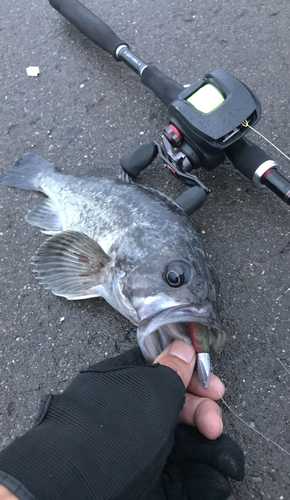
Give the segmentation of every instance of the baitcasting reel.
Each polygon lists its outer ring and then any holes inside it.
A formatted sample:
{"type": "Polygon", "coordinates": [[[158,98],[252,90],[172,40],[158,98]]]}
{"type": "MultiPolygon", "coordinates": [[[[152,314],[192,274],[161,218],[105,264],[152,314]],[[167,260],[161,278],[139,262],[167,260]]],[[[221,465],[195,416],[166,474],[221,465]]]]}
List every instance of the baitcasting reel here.
{"type": "Polygon", "coordinates": [[[128,44],[124,42],[99,18],[77,0],[49,0],[50,4],[98,46],[106,51],[118,60],[123,62],[139,75],[142,83],[152,90],[157,97],[168,107],[169,123],[162,136],[161,143],[151,142],[143,144],[121,159],[121,167],[130,177],[136,177],[159,155],[167,167],[190,187],[175,200],[190,215],[200,207],[206,199],[210,190],[191,172],[200,167],[210,171],[223,162],[227,157],[239,171],[256,184],[266,186],[290,206],[290,182],[277,171],[277,164],[259,147],[243,136],[258,122],[261,116],[261,106],[255,94],[241,81],[220,69],[216,69],[209,73],[202,79],[185,88],[180,84],[168,77],[153,65],[148,65],[129,50],[128,44]]]}

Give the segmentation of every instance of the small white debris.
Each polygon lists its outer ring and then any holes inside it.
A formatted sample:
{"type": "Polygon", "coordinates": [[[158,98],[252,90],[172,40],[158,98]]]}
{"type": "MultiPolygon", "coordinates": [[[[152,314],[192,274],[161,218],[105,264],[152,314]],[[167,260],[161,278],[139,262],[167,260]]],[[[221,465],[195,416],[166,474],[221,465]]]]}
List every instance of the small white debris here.
{"type": "Polygon", "coordinates": [[[64,315],[63,317],[61,317],[59,321],[60,323],[61,324],[65,319],[64,315]]]}
{"type": "Polygon", "coordinates": [[[30,66],[26,68],[26,71],[28,76],[33,76],[35,77],[39,75],[40,71],[39,72],[39,67],[35,66],[30,66]]]}

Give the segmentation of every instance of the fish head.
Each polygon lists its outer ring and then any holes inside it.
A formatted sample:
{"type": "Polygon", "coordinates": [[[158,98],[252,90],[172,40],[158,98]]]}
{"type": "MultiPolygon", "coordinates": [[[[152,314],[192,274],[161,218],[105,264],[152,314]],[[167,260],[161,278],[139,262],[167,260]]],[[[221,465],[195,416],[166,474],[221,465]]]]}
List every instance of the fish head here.
{"type": "Polygon", "coordinates": [[[188,343],[192,342],[190,331],[190,323],[196,323],[206,325],[208,329],[210,344],[218,352],[225,340],[226,335],[220,321],[216,308],[218,288],[218,281],[208,267],[205,255],[202,247],[194,248],[187,244],[180,249],[170,246],[160,248],[145,259],[140,259],[129,272],[124,271],[122,277],[116,284],[117,292],[128,317],[138,325],[137,338],[139,345],[146,360],[151,362],[175,339],[182,339],[188,343]]]}

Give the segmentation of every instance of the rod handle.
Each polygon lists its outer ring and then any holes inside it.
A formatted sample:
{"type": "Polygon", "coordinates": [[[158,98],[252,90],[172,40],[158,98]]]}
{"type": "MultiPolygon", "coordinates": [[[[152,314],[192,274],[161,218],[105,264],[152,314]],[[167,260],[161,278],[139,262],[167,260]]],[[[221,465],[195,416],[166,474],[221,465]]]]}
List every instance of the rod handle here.
{"type": "Polygon", "coordinates": [[[183,86],[174,80],[167,76],[156,67],[153,65],[149,65],[141,72],[141,82],[151,90],[152,90],[155,95],[168,107],[169,104],[178,98],[179,94],[184,90],[183,86]]]}
{"type": "Polygon", "coordinates": [[[116,54],[116,50],[120,45],[124,45],[128,46],[128,44],[122,41],[112,30],[112,29],[97,16],[77,0],[49,0],[50,4],[72,24],[98,46],[117,59],[116,54]]]}

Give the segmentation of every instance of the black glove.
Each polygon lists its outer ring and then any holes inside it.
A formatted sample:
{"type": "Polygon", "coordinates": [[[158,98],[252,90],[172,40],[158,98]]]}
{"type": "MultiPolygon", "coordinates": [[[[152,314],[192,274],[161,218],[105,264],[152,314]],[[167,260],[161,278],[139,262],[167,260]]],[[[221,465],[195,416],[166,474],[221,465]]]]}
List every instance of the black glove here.
{"type": "Polygon", "coordinates": [[[121,356],[103,361],[80,373],[62,394],[44,398],[34,427],[0,453],[0,482],[23,500],[226,500],[232,490],[226,476],[242,481],[244,473],[244,459],[241,448],[225,434],[213,442],[207,439],[195,429],[184,425],[177,425],[178,416],[183,404],[185,390],[181,378],[170,368],[160,365],[147,365],[138,349],[134,349],[121,356]]]}

